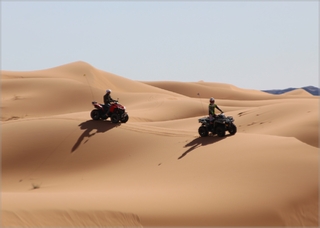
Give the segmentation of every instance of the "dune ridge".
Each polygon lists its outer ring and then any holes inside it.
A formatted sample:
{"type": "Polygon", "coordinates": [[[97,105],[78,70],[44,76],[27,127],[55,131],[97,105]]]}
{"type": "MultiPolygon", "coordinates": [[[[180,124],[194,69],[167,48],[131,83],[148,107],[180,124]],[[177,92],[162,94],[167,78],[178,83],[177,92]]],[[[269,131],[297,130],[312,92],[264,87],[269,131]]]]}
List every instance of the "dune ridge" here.
{"type": "Polygon", "coordinates": [[[2,182],[1,189],[2,227],[51,227],[55,226],[68,227],[88,226],[92,227],[121,226],[140,227],[159,226],[318,226],[318,176],[319,136],[319,98],[298,91],[281,95],[274,95],[259,91],[239,88],[228,84],[209,82],[148,82],[134,81],[96,68],[85,62],[79,61],[48,69],[25,72],[1,71],[1,106],[2,182]],[[197,130],[200,125],[198,119],[207,115],[208,98],[213,96],[226,115],[234,117],[238,131],[235,135],[199,137],[197,130]],[[109,121],[93,121],[90,117],[92,99],[101,102],[106,88],[112,89],[112,98],[119,98],[119,102],[126,106],[130,120],[124,124],[114,124],[109,121]]]}
{"type": "Polygon", "coordinates": [[[300,89],[275,96],[272,94],[267,93],[262,91],[250,89],[242,89],[237,87],[230,84],[223,83],[203,82],[205,81],[193,82],[187,82],[165,81],[147,81],[143,83],[145,83],[152,86],[170,91],[181,94],[186,96],[196,98],[207,97],[212,97],[220,99],[243,100],[266,100],[270,99],[274,100],[276,99],[293,98],[297,98],[290,95],[297,95],[309,98],[313,97],[312,95],[302,89],[300,89]]]}

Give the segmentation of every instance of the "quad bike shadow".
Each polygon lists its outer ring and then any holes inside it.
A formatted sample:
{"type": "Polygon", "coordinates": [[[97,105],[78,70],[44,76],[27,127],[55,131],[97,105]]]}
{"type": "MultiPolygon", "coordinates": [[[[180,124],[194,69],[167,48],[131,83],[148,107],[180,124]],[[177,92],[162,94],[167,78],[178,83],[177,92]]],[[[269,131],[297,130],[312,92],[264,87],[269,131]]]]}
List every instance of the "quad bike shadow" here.
{"type": "Polygon", "coordinates": [[[188,143],[184,146],[185,148],[190,147],[190,148],[185,151],[178,159],[180,159],[187,155],[189,153],[198,148],[202,146],[204,146],[215,143],[226,138],[230,136],[231,135],[227,135],[224,137],[217,137],[213,136],[205,137],[199,137],[195,139],[188,143]]]}
{"type": "Polygon", "coordinates": [[[93,120],[88,120],[84,122],[83,122],[78,125],[82,131],[83,129],[84,131],[80,136],[77,141],[74,145],[71,150],[71,154],[72,153],[79,148],[78,147],[83,143],[81,142],[85,143],[88,142],[89,138],[95,135],[95,134],[107,132],[108,131],[115,127],[119,126],[121,124],[113,124],[109,121],[102,122],[98,122],[93,120]]]}

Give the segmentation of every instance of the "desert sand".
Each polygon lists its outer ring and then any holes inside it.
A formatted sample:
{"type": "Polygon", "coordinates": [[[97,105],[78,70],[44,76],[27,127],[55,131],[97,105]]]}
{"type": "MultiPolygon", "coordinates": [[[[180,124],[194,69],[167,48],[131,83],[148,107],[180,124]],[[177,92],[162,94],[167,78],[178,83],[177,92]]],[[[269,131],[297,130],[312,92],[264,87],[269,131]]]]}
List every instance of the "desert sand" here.
{"type": "Polygon", "coordinates": [[[1,227],[93,227],[122,226],[126,227],[213,226],[304,226],[319,226],[319,186],[318,182],[319,156],[319,98],[299,90],[280,95],[273,95],[256,90],[243,89],[227,84],[201,81],[194,82],[154,81],[136,81],[97,69],[90,64],[80,61],[48,69],[23,72],[1,70],[1,142],[2,146],[1,205],[1,227]],[[207,115],[207,105],[210,97],[216,98],[216,102],[227,116],[233,116],[238,130],[235,135],[199,137],[198,132],[198,119],[207,115]],[[89,114],[93,108],[91,101],[101,102],[106,89],[112,89],[112,97],[125,106],[129,115],[129,122],[115,125],[109,121],[92,121],[89,114]]]}

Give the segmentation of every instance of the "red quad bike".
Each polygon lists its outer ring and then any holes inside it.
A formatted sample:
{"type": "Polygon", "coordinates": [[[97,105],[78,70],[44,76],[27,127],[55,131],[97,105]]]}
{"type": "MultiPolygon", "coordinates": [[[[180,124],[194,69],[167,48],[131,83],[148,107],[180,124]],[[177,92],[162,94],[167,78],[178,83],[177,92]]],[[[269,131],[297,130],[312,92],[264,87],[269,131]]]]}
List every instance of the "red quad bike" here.
{"type": "Polygon", "coordinates": [[[117,123],[120,121],[121,123],[125,123],[128,121],[129,117],[126,111],[124,110],[126,110],[125,106],[122,105],[118,103],[118,101],[111,103],[110,107],[109,108],[109,115],[106,115],[106,111],[103,105],[93,100],[92,105],[96,108],[91,111],[90,115],[93,120],[101,120],[99,119],[106,120],[109,116],[110,118],[112,123],[117,123]]]}

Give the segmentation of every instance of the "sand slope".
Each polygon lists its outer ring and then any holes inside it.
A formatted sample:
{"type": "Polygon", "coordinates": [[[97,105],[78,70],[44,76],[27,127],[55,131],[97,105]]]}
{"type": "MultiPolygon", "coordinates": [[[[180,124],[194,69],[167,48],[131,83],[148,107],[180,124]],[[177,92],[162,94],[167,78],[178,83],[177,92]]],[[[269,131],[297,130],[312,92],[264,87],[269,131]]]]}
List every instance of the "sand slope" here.
{"type": "Polygon", "coordinates": [[[219,83],[198,82],[194,83],[170,82],[139,82],[99,70],[84,62],[77,62],[44,70],[28,72],[1,71],[2,201],[2,226],[41,227],[59,226],[63,227],[148,226],[318,226],[319,98],[298,92],[279,96],[219,83]],[[236,135],[223,137],[211,136],[202,139],[197,132],[199,126],[198,119],[207,114],[207,101],[213,95],[226,115],[234,116],[238,131],[236,135]],[[112,96],[126,106],[130,117],[126,124],[113,124],[109,121],[94,121],[90,119],[91,100],[101,101],[106,88],[112,88],[112,96]]]}

